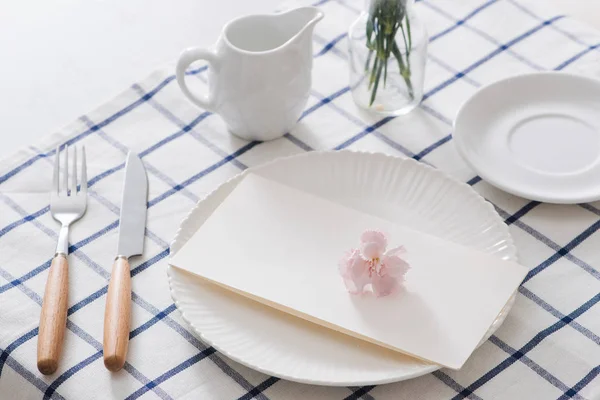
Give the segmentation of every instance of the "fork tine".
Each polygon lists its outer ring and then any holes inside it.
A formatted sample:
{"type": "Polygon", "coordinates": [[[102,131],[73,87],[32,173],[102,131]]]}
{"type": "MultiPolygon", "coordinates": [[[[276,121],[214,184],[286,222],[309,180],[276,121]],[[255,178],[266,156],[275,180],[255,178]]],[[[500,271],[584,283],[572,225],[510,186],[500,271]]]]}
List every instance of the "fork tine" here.
{"type": "Polygon", "coordinates": [[[76,195],[77,191],[77,148],[75,145],[73,148],[73,163],[72,167],[71,188],[71,195],[76,195]]]}
{"type": "Polygon", "coordinates": [[[86,155],[85,148],[83,145],[81,149],[82,155],[81,178],[80,191],[84,194],[88,193],[87,192],[87,174],[86,159],[86,155]]]}
{"type": "Polygon", "coordinates": [[[60,156],[59,158],[60,152],[60,148],[59,145],[56,149],[54,164],[53,179],[53,186],[52,190],[57,194],[59,193],[59,170],[60,156]]]}
{"type": "Polygon", "coordinates": [[[68,156],[69,154],[68,149],[68,145],[65,145],[64,150],[64,164],[63,177],[62,188],[63,188],[62,192],[66,197],[68,194],[68,156]]]}

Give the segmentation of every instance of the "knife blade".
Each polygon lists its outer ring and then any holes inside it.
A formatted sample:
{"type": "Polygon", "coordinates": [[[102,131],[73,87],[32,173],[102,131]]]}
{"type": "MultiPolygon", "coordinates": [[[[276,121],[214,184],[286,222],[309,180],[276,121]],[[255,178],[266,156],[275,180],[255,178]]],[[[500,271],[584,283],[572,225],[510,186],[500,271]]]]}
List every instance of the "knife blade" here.
{"type": "Polygon", "coordinates": [[[142,254],[143,250],[146,221],[147,188],[148,184],[145,169],[141,160],[136,154],[130,151],[127,156],[121,206],[117,255],[114,261],[109,284],[105,309],[103,347],[104,357],[104,363],[107,369],[114,371],[120,370],[124,365],[126,358],[129,338],[131,310],[131,284],[129,260],[130,257],[142,254]]]}

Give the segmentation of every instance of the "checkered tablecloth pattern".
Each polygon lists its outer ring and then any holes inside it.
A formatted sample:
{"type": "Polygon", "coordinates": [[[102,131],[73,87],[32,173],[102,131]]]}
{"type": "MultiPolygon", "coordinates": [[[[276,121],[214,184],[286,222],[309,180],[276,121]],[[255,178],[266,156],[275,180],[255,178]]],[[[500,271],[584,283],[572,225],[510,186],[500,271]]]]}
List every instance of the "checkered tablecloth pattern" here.
{"type": "MultiPolygon", "coordinates": [[[[314,80],[310,100],[299,124],[284,138],[267,143],[247,142],[229,135],[219,117],[193,107],[185,100],[174,81],[173,70],[160,71],[134,85],[118,97],[47,138],[0,163],[0,399],[96,399],[119,398],[252,399],[592,399],[600,394],[600,203],[571,206],[546,205],[511,196],[486,184],[458,156],[452,143],[451,123],[459,106],[482,85],[507,76],[542,70],[563,70],[600,77],[600,33],[548,9],[542,0],[422,0],[415,5],[431,36],[423,104],[408,116],[398,118],[369,116],[355,107],[348,87],[346,30],[364,4],[362,0],[323,0],[316,3],[326,14],[314,36],[314,80]],[[225,358],[192,335],[170,298],[166,274],[169,244],[182,218],[196,202],[222,182],[247,168],[279,157],[308,151],[345,148],[380,152],[425,161],[466,182],[492,202],[508,224],[519,251],[521,262],[531,270],[519,291],[515,306],[502,327],[473,355],[461,371],[444,370],[405,382],[375,387],[326,388],[288,382],[253,371],[225,358]],[[65,144],[87,147],[90,197],[86,216],[73,227],[71,239],[68,327],[60,368],[54,376],[44,377],[36,370],[36,349],[40,306],[59,227],[49,214],[49,191],[55,146],[65,144]],[[149,174],[148,222],[144,255],[132,262],[133,312],[129,359],[123,371],[113,374],[104,369],[102,358],[102,329],[106,290],[116,242],[124,159],[128,148],[140,153],[149,174]]],[[[190,70],[188,80],[206,91],[205,67],[190,70]]]]}

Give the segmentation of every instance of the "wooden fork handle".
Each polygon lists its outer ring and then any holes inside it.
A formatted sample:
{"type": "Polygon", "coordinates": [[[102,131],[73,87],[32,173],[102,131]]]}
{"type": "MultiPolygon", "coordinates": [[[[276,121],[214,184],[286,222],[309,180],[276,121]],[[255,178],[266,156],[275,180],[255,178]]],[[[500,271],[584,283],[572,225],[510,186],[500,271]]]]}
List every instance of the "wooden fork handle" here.
{"type": "Polygon", "coordinates": [[[117,371],[121,369],[125,363],[128,347],[130,328],[131,304],[131,288],[130,267],[127,259],[123,257],[118,257],[114,262],[108,290],[105,310],[103,347],[104,353],[104,363],[106,368],[111,371],[117,371]]]}
{"type": "Polygon", "coordinates": [[[49,375],[56,371],[63,344],[67,315],[68,293],[68,263],[66,254],[59,253],[53,258],[47,279],[40,318],[37,352],[37,363],[38,369],[42,374],[49,375]]]}

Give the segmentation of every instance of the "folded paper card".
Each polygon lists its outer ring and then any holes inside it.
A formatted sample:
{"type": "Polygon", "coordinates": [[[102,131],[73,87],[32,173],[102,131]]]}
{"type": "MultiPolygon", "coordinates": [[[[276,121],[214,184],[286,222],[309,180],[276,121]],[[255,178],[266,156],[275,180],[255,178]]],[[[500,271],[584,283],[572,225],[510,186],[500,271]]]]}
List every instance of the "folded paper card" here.
{"type": "Polygon", "coordinates": [[[172,259],[169,264],[193,273],[216,284],[259,302],[340,332],[422,359],[454,369],[461,367],[479,343],[498,314],[522,281],[527,271],[524,267],[413,230],[253,174],[248,174],[172,259]],[[349,294],[339,273],[338,263],[345,251],[355,243],[365,229],[375,229],[386,232],[395,245],[402,245],[406,250],[403,256],[410,264],[402,289],[392,295],[377,298],[370,293],[359,295],[349,294]]]}

